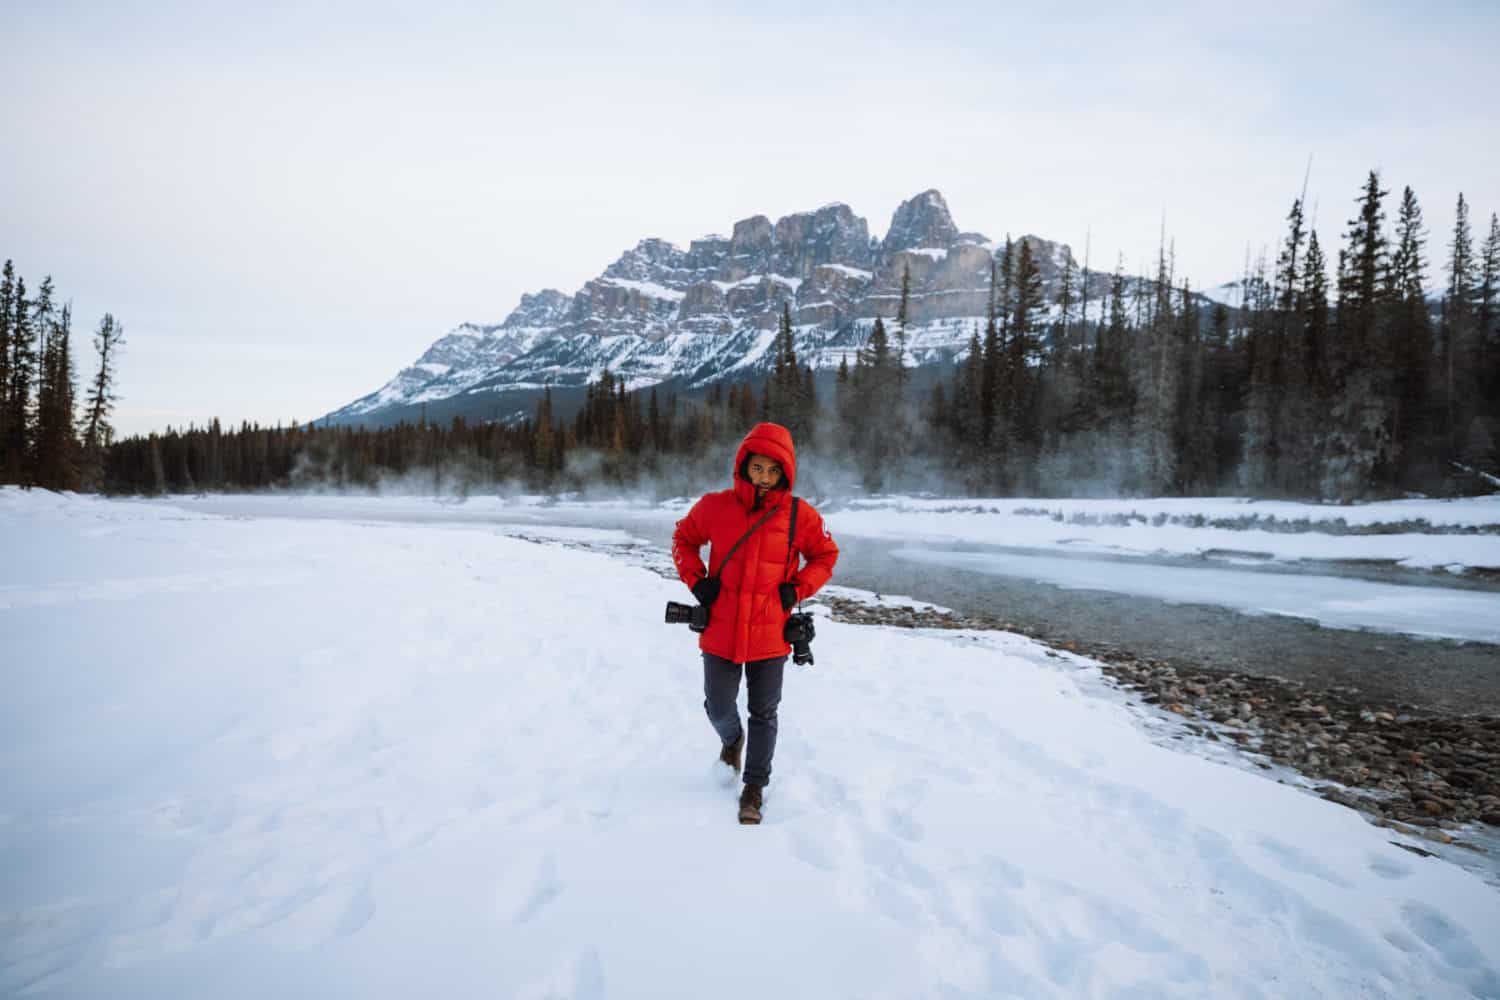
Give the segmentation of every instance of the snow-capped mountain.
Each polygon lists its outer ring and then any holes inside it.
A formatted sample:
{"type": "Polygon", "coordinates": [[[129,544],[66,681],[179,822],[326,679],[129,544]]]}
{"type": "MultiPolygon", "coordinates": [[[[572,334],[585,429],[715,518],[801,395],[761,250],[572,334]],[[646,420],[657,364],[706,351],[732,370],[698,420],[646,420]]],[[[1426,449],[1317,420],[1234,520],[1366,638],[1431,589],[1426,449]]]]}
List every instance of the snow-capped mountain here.
{"type": "MultiPolygon", "coordinates": [[[[544,385],[562,389],[583,387],[607,366],[634,388],[671,381],[689,390],[728,377],[759,377],[768,366],[783,302],[791,307],[799,358],[819,369],[834,368],[867,340],[875,317],[895,317],[904,273],[911,278],[908,364],[919,365],[949,360],[966,344],[974,322],[982,322],[987,308],[991,264],[1003,246],[976,232],[960,232],[941,193],[930,189],[900,204],[883,239],[872,238],[866,221],[841,202],[771,220],[762,214],[734,223],[730,236],[710,235],[692,241],[686,251],[662,239],[645,238],[571,296],[551,289],[523,296],[520,305],[499,325],[464,324],[447,333],[381,388],[326,416],[324,422],[387,422],[430,404],[436,416],[466,415],[483,419],[510,419],[525,412],[544,385]]],[[[1051,297],[1072,254],[1066,245],[1027,235],[1047,292],[1051,297]]],[[[1101,274],[1090,283],[1090,295],[1103,296],[1106,280],[1101,274]]]]}

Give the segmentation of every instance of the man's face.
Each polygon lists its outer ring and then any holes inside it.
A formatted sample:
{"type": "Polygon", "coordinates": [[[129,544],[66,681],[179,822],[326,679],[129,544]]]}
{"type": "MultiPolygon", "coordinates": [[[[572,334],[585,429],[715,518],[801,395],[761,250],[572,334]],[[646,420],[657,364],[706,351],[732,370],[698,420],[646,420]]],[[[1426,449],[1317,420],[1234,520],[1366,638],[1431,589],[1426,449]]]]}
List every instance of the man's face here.
{"type": "Polygon", "coordinates": [[[783,478],[782,469],[779,463],[766,456],[758,454],[752,454],[749,459],[747,469],[748,476],[756,491],[758,497],[763,496],[766,491],[781,484],[783,478]]]}

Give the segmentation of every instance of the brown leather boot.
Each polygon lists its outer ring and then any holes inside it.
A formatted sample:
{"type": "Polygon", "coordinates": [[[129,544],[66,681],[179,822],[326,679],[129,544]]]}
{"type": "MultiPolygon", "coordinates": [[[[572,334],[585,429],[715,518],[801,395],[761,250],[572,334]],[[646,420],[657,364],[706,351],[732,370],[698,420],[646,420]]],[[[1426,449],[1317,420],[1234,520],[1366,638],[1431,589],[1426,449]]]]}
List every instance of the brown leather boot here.
{"type": "Polygon", "coordinates": [[[723,745],[719,759],[723,763],[732,769],[736,776],[741,772],[741,758],[745,740],[745,733],[743,729],[734,743],[723,745]]]}
{"type": "Polygon", "coordinates": [[[747,784],[743,788],[739,803],[738,819],[741,824],[750,825],[761,823],[762,791],[761,787],[747,784]]]}

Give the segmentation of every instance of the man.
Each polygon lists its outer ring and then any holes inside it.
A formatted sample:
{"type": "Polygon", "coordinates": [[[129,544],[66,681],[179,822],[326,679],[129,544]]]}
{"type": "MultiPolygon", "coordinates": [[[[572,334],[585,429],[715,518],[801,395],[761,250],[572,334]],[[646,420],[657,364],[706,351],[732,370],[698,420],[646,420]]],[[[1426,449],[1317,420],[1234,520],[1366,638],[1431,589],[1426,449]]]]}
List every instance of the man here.
{"type": "Polygon", "coordinates": [[[704,495],[676,525],[671,553],[680,576],[701,604],[709,609],[709,622],[699,639],[704,665],[705,710],[722,743],[719,759],[735,774],[740,773],[742,751],[747,750],[739,812],[740,823],[759,823],[776,741],[778,708],[789,645],[783,638],[783,626],[796,603],[812,595],[830,579],[839,551],[817,511],[802,499],[796,502],[795,538],[791,537],[796,454],[789,430],[775,423],[758,423],[740,443],[733,466],[733,488],[704,495]],[[742,666],[748,690],[748,747],[736,704],[742,666]],[[709,544],[709,566],[700,559],[700,548],[709,544]]]}

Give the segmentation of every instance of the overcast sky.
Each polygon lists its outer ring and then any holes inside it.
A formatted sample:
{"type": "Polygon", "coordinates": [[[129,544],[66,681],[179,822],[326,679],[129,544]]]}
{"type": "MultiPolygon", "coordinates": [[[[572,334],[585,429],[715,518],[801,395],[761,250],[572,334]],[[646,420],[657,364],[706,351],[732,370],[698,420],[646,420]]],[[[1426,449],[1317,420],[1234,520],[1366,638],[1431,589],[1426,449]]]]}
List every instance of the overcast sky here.
{"type": "Polygon", "coordinates": [[[1089,233],[1094,265],[1137,268],[1153,254],[1163,212],[1184,274],[1204,286],[1238,276],[1248,246],[1273,245],[1312,156],[1309,202],[1331,257],[1368,168],[1396,193],[1411,184],[1425,209],[1433,257],[1447,249],[1458,191],[1468,196],[1478,237],[1500,206],[1500,4],[1324,2],[1269,4],[1070,3],[1062,14],[1038,4],[837,3],[810,17],[801,3],[703,4],[80,3],[9,3],[0,40],[0,87],[5,96],[0,248],[31,284],[49,272],[87,331],[107,309],[126,325],[116,426],[126,434],[209,419],[310,420],[376,388],[458,322],[502,320],[524,292],[552,286],[570,293],[644,236],[686,242],[753,214],[779,215],[844,200],[882,235],[898,202],[931,186],[943,191],[960,227],[991,235],[1031,232],[1082,248],[1089,233]]]}

